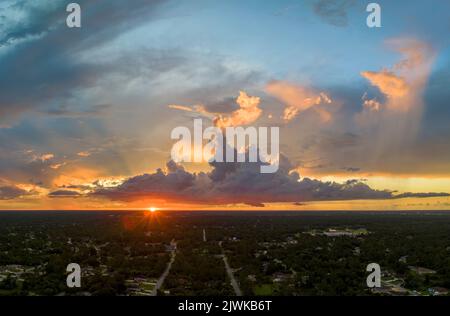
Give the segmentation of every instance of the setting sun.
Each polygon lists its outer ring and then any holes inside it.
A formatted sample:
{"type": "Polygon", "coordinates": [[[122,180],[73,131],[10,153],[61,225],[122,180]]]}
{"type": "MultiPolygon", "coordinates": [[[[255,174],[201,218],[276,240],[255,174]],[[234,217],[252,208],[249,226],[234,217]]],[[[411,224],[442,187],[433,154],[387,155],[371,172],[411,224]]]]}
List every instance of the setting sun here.
{"type": "Polygon", "coordinates": [[[148,210],[148,211],[153,213],[153,212],[157,211],[157,208],[153,207],[150,207],[148,210]]]}

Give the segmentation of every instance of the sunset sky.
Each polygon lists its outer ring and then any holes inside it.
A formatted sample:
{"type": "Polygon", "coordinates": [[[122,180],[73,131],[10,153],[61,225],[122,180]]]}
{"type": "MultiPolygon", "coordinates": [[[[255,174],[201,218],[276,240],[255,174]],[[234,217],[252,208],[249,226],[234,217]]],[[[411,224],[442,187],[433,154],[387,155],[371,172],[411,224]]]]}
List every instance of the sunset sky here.
{"type": "Polygon", "coordinates": [[[450,210],[450,2],[441,0],[419,1],[377,1],[382,7],[382,28],[368,28],[366,22],[368,1],[347,0],[263,1],[258,0],[122,1],[117,0],[77,1],[82,7],[82,28],[66,27],[66,5],[73,1],[50,0],[29,1],[5,0],[0,2],[0,210],[67,209],[143,209],[153,207],[160,209],[355,210],[450,210]],[[179,165],[171,161],[171,130],[178,126],[192,127],[194,118],[201,118],[211,126],[280,126],[280,170],[274,174],[260,174],[257,167],[250,163],[231,164],[185,163],[179,165]]]}

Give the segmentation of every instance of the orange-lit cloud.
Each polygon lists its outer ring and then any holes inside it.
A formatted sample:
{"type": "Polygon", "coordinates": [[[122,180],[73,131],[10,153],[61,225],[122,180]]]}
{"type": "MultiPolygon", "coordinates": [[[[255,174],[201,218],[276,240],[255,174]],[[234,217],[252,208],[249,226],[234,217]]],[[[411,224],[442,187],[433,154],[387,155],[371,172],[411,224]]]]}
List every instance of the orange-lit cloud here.
{"type": "Polygon", "coordinates": [[[251,96],[241,90],[236,102],[239,106],[239,108],[229,114],[221,114],[208,111],[203,105],[196,105],[192,106],[178,105],[173,104],[168,106],[169,108],[199,114],[205,117],[211,118],[213,121],[215,126],[222,128],[237,126],[242,126],[250,124],[256,121],[261,115],[262,111],[259,107],[261,100],[259,97],[251,96]]]}
{"type": "Polygon", "coordinates": [[[203,105],[195,105],[191,107],[189,106],[179,105],[173,104],[168,106],[169,108],[183,111],[195,113],[204,115],[205,116],[209,117],[213,114],[207,111],[203,105]]]}
{"type": "Polygon", "coordinates": [[[371,99],[369,100],[364,100],[363,104],[364,108],[370,111],[380,111],[382,105],[377,101],[375,99],[371,99]]]}
{"type": "Polygon", "coordinates": [[[396,75],[392,72],[385,70],[379,71],[381,72],[365,71],[360,74],[365,78],[369,80],[371,84],[379,88],[381,92],[389,98],[397,98],[402,97],[409,93],[409,86],[404,79],[396,75]]]}
{"type": "Polygon", "coordinates": [[[67,164],[64,162],[62,163],[58,163],[50,165],[50,168],[56,170],[64,166],[65,165],[67,164]]]}
{"type": "Polygon", "coordinates": [[[54,158],[54,154],[50,153],[46,153],[48,154],[44,154],[39,156],[35,156],[34,159],[35,160],[39,160],[43,162],[49,161],[50,160],[54,158]]]}
{"type": "Polygon", "coordinates": [[[260,101],[261,101],[259,97],[251,96],[244,92],[240,90],[240,94],[236,101],[240,108],[233,112],[229,115],[220,115],[214,119],[214,123],[216,127],[222,128],[236,126],[242,126],[250,124],[256,121],[261,115],[262,111],[259,107],[260,101]]]}
{"type": "MultiPolygon", "coordinates": [[[[284,110],[283,119],[288,122],[295,118],[297,115],[313,107],[323,104],[329,104],[333,101],[323,92],[319,93],[307,88],[297,85],[282,81],[271,81],[266,87],[267,92],[288,105],[284,110]]],[[[327,111],[321,108],[318,112],[323,121],[329,121],[331,118],[331,114],[327,111]]]]}
{"type": "Polygon", "coordinates": [[[324,109],[320,108],[315,108],[316,112],[319,116],[322,122],[326,123],[332,120],[332,114],[328,111],[324,109]]]}
{"type": "Polygon", "coordinates": [[[382,94],[386,96],[386,101],[382,109],[406,112],[412,109],[417,109],[423,107],[422,94],[430,74],[431,66],[434,59],[434,53],[430,47],[425,43],[414,39],[394,39],[387,41],[387,45],[403,55],[403,59],[390,69],[383,69],[380,71],[364,71],[360,74],[368,80],[371,84],[379,89],[382,94]]]}
{"type": "Polygon", "coordinates": [[[78,156],[83,157],[88,157],[92,154],[91,153],[87,151],[84,151],[77,153],[78,156]]]}
{"type": "Polygon", "coordinates": [[[193,112],[194,110],[194,109],[188,106],[180,105],[170,105],[167,107],[174,109],[180,110],[182,111],[193,112]]]}
{"type": "Polygon", "coordinates": [[[54,187],[63,187],[69,185],[80,185],[92,182],[101,177],[103,175],[97,170],[92,168],[88,168],[84,167],[74,166],[71,170],[67,170],[64,174],[60,174],[54,179],[52,183],[54,187]]]}
{"type": "MultiPolygon", "coordinates": [[[[387,41],[388,47],[401,54],[401,60],[390,67],[384,67],[379,71],[364,71],[360,74],[373,86],[381,92],[382,96],[369,96],[366,92],[362,99],[362,110],[354,116],[360,130],[361,148],[355,153],[354,157],[358,157],[367,168],[375,168],[381,171],[389,165],[399,174],[409,159],[410,153],[419,150],[412,150],[417,140],[417,135],[420,130],[425,103],[423,97],[434,59],[434,52],[426,43],[413,39],[396,39],[387,41]]],[[[426,164],[427,171],[431,170],[432,166],[426,164]]]]}

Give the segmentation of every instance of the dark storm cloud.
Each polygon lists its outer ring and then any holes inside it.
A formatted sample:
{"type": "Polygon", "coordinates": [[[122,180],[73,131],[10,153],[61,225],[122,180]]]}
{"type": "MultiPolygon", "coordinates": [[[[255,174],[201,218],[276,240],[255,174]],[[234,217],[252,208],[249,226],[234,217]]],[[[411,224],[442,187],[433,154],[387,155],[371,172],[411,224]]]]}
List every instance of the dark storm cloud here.
{"type": "Polygon", "coordinates": [[[356,0],[319,0],[314,3],[313,8],[314,12],[324,21],[335,26],[343,27],[348,25],[348,18],[347,13],[349,8],[350,8],[355,4],[356,0]]]}
{"type": "MultiPolygon", "coordinates": [[[[0,46],[4,51],[0,56],[0,116],[3,117],[15,114],[50,101],[59,102],[71,97],[77,89],[95,86],[97,80],[114,68],[105,63],[92,63],[80,60],[80,55],[111,40],[125,32],[154,17],[163,0],[136,0],[131,3],[117,0],[109,1],[104,0],[94,1],[81,0],[77,2],[82,6],[82,27],[78,29],[70,29],[65,24],[67,13],[65,9],[67,1],[50,1],[46,2],[18,1],[3,9],[0,15],[13,14],[18,11],[23,16],[18,22],[13,23],[0,33],[0,46]]],[[[121,71],[119,67],[113,71],[121,71]]]]}
{"type": "Polygon", "coordinates": [[[415,193],[408,192],[400,194],[399,194],[394,197],[397,198],[420,198],[439,197],[446,197],[450,196],[450,194],[448,193],[443,193],[445,192],[439,193],[430,192],[426,193],[415,193]]]}
{"type": "Polygon", "coordinates": [[[307,201],[319,201],[369,199],[391,199],[407,197],[427,197],[448,196],[448,194],[438,193],[407,193],[396,196],[393,191],[372,189],[366,184],[359,180],[350,180],[344,183],[324,182],[307,178],[300,179],[299,174],[295,172],[290,172],[292,165],[285,157],[281,157],[279,170],[272,174],[260,174],[259,163],[212,163],[213,170],[208,173],[189,173],[180,166],[171,161],[167,164],[166,171],[160,169],[152,174],[146,174],[130,178],[117,187],[109,188],[100,188],[91,193],[92,196],[103,197],[113,200],[129,201],[150,198],[159,198],[186,203],[215,204],[226,204],[243,203],[255,206],[263,206],[264,203],[279,202],[299,203],[307,201]]]}
{"type": "Polygon", "coordinates": [[[0,200],[8,200],[18,198],[29,194],[30,193],[26,191],[15,186],[0,186],[0,200]]]}
{"type": "Polygon", "coordinates": [[[67,190],[56,190],[58,191],[54,191],[48,194],[49,197],[54,198],[62,198],[71,197],[69,198],[77,197],[81,196],[79,192],[75,191],[67,190]]]}

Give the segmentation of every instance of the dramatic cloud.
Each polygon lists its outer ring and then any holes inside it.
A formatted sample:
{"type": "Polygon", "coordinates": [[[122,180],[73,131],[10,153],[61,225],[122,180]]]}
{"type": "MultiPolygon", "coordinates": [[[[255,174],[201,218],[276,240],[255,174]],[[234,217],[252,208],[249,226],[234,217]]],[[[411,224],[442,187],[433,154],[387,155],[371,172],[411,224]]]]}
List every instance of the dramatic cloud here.
{"type": "Polygon", "coordinates": [[[331,119],[331,114],[323,108],[317,108],[316,106],[323,104],[329,104],[333,101],[323,92],[318,93],[310,89],[286,82],[278,81],[271,81],[266,87],[266,91],[288,105],[284,111],[284,120],[288,122],[295,118],[299,114],[309,109],[314,107],[324,123],[331,119]]]}
{"type": "Polygon", "coordinates": [[[212,171],[207,173],[189,173],[181,166],[176,164],[172,161],[167,164],[165,171],[158,169],[154,174],[146,174],[130,178],[115,187],[95,189],[90,196],[103,197],[113,200],[130,201],[153,199],[165,200],[169,202],[194,203],[209,205],[218,205],[242,203],[254,206],[261,206],[265,203],[282,202],[296,203],[307,201],[319,201],[369,199],[390,199],[404,197],[448,196],[438,193],[417,194],[407,193],[403,195],[395,195],[392,191],[384,190],[375,190],[359,180],[350,180],[343,183],[327,182],[306,178],[300,179],[298,172],[292,171],[293,167],[287,159],[281,156],[279,171],[272,174],[260,174],[260,163],[211,163],[212,171]]]}
{"type": "MultiPolygon", "coordinates": [[[[381,62],[397,56],[379,50],[378,45],[385,35],[375,31],[378,37],[359,37],[355,47],[355,38],[342,28],[332,27],[320,21],[336,26],[348,25],[352,11],[362,20],[354,25],[355,34],[365,33],[365,3],[347,0],[313,0],[284,6],[285,18],[269,16],[275,5],[257,3],[232,9],[232,14],[255,14],[265,20],[264,27],[241,30],[242,26],[225,17],[220,6],[209,6],[205,12],[201,3],[187,5],[170,0],[135,0],[131,3],[118,0],[76,0],[82,6],[82,29],[70,29],[65,26],[67,0],[0,0],[0,177],[5,197],[21,199],[21,203],[3,202],[25,208],[24,200],[41,208],[34,199],[22,198],[23,189],[33,194],[35,189],[50,206],[71,202],[65,200],[55,201],[48,198],[92,195],[124,200],[160,196],[168,200],[228,203],[240,202],[260,206],[269,201],[283,200],[294,201],[321,199],[369,196],[400,197],[393,192],[377,191],[357,182],[334,184],[305,178],[370,178],[385,174],[390,190],[420,191],[427,186],[409,179],[426,177],[434,186],[429,191],[446,191],[445,180],[450,174],[449,84],[450,70],[442,16],[445,11],[437,5],[432,20],[426,11],[415,22],[429,43],[413,39],[398,39],[387,41],[387,46],[397,53],[398,61],[388,65],[381,62]],[[296,179],[291,171],[271,176],[261,176],[256,165],[215,165],[211,172],[193,174],[174,165],[149,175],[135,176],[162,166],[170,154],[170,131],[176,126],[189,126],[192,119],[200,116],[221,127],[252,124],[280,127],[280,148],[301,171],[302,179],[296,179]],[[265,36],[276,29],[271,38],[273,45],[267,50],[265,36]],[[292,81],[268,82],[274,77],[292,81]],[[439,49],[438,63],[432,63],[439,49]],[[244,45],[225,45],[241,41],[244,45]]],[[[407,29],[407,13],[399,3],[391,6],[398,16],[391,29],[407,29]]],[[[74,200],[81,205],[92,201],[88,198],[74,200]]],[[[189,167],[196,171],[205,169],[203,164],[189,167]]],[[[404,197],[421,195],[402,192],[404,197]]],[[[116,205],[101,201],[102,207],[116,205]]],[[[425,198],[437,193],[423,193],[425,198]]]]}

